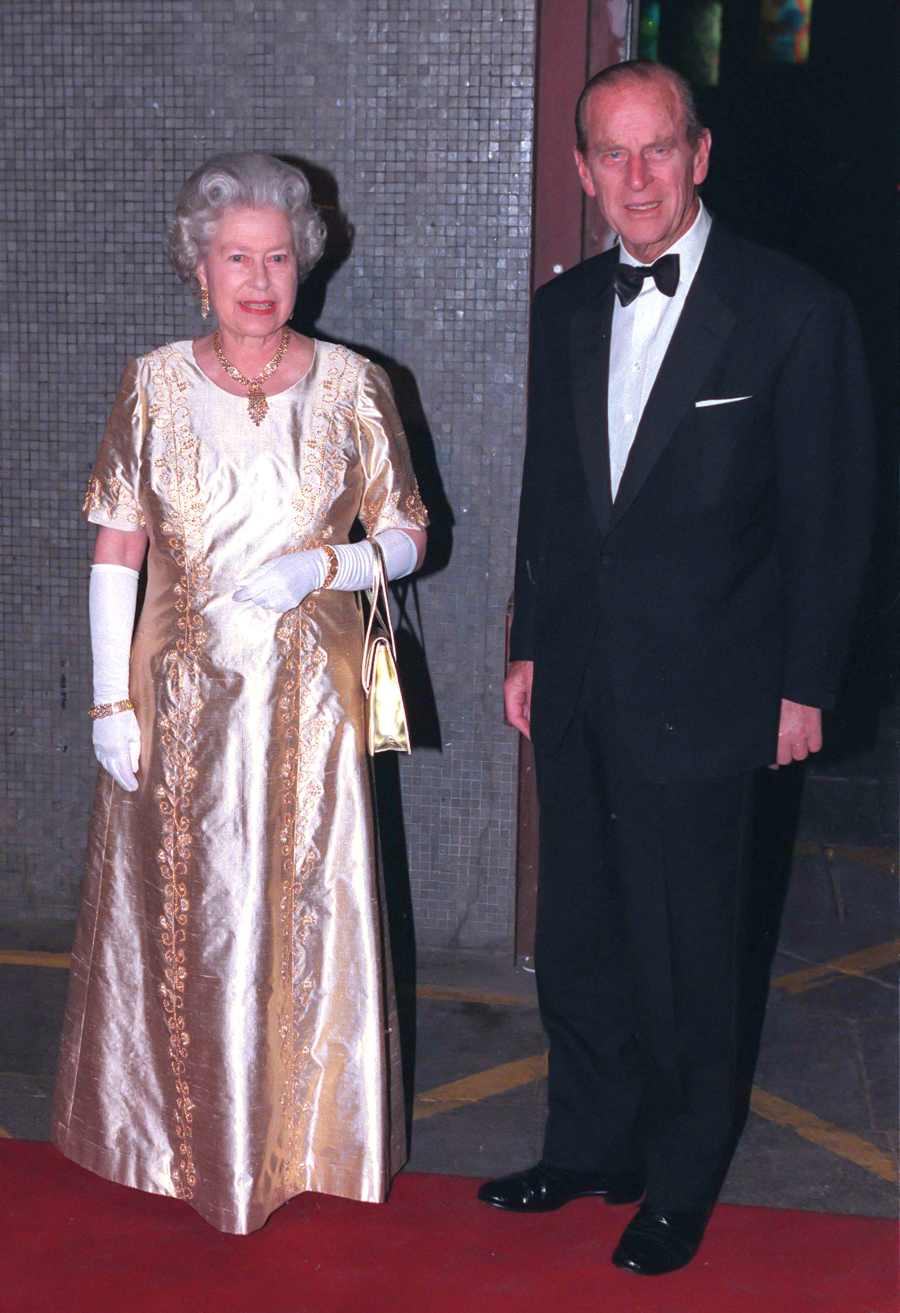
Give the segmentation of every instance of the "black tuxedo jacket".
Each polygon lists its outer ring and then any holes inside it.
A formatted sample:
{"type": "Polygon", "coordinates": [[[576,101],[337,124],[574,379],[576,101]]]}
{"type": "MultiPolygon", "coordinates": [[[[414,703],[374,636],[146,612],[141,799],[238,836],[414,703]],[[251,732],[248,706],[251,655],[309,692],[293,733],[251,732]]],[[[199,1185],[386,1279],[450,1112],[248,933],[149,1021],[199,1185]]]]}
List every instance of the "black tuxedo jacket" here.
{"type": "Polygon", "coordinates": [[[615,249],[579,265],[538,290],[533,307],[528,432],[519,523],[511,658],[535,661],[531,732],[537,747],[553,752],[571,721],[589,661],[603,661],[610,731],[648,778],[711,778],[752,768],[774,760],[780,699],[829,708],[835,699],[870,536],[874,447],[866,373],[855,319],[847,298],[808,268],[734,236],[714,221],[702,260],[643,414],[615,500],[611,501],[607,431],[607,386],[615,249]]]}

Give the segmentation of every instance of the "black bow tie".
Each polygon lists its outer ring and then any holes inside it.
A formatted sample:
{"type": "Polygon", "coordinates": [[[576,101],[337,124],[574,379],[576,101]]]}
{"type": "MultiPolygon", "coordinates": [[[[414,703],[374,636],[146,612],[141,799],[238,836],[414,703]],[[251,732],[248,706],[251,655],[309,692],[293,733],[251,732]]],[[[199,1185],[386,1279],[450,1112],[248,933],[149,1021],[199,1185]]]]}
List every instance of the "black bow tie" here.
{"type": "Polygon", "coordinates": [[[669,297],[673,296],[677,288],[679,279],[679,255],[669,254],[661,257],[652,266],[635,266],[625,263],[619,263],[614,272],[613,280],[616,293],[622,306],[627,306],[639,295],[645,278],[652,277],[659,291],[669,297]]]}

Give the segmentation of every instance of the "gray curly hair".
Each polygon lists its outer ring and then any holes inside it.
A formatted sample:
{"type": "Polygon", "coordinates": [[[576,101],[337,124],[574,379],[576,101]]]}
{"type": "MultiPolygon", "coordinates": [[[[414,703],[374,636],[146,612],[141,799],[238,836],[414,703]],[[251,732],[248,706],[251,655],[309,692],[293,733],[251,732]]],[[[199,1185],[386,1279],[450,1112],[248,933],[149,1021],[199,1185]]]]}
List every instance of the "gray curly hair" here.
{"type": "Polygon", "coordinates": [[[216,226],[226,209],[233,206],[278,208],[288,216],[293,235],[293,243],[300,276],[307,274],[321,257],[326,242],[326,227],[311,199],[309,182],[301,169],[263,152],[225,152],[209,159],[188,177],[178,194],[175,217],[167,232],[167,249],[171,264],[183,282],[196,284],[196,267],[208,250],[216,226]]]}

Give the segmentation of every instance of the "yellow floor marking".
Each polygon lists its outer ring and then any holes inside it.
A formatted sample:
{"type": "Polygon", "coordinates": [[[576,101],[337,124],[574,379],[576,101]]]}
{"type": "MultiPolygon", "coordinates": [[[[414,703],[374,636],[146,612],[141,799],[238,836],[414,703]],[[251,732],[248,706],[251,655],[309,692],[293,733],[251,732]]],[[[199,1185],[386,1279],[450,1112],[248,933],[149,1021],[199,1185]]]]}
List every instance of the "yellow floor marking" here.
{"type": "Polygon", "coordinates": [[[891,1156],[865,1140],[822,1119],[802,1108],[754,1086],[751,1097],[751,1108],[759,1116],[778,1125],[792,1130],[801,1137],[857,1165],[889,1182],[897,1181],[897,1167],[891,1156]]]}
{"type": "Polygon", "coordinates": [[[900,872],[900,858],[897,851],[889,847],[879,846],[827,844],[807,840],[797,842],[794,846],[794,854],[801,857],[825,855],[829,860],[835,859],[857,862],[894,874],[900,872]]]}
{"type": "Polygon", "coordinates": [[[842,976],[863,977],[868,973],[900,961],[900,938],[843,956],[822,964],[815,965],[782,975],[772,981],[773,986],[791,994],[795,994],[832,983],[842,976]]]}
{"type": "MultiPolygon", "coordinates": [[[[535,1000],[524,996],[510,995],[454,986],[421,985],[415,991],[418,997],[436,1000],[469,1002],[498,1007],[535,1007],[535,1000]]],[[[54,953],[31,950],[0,950],[0,965],[12,965],[64,969],[70,969],[70,953],[54,953]]]]}
{"type": "MultiPolygon", "coordinates": [[[[867,1141],[824,1120],[807,1110],[754,1086],[750,1105],[756,1114],[892,1183],[897,1180],[897,1169],[892,1157],[867,1141]]],[[[547,1054],[539,1054],[517,1060],[433,1088],[416,1097],[413,1116],[416,1121],[458,1109],[547,1077],[547,1054]]],[[[779,977],[772,984],[791,993],[799,993],[845,975],[860,976],[896,961],[900,950],[900,939],[779,977]]],[[[421,997],[481,1002],[494,1005],[523,1005],[529,1002],[518,997],[477,992],[455,987],[422,986],[416,991],[421,997]]],[[[70,954],[7,949],[0,952],[0,965],[18,965],[68,969],[70,954]]],[[[0,1126],[0,1138],[13,1138],[7,1130],[0,1126]]]]}
{"type": "Polygon", "coordinates": [[[527,1058],[503,1064],[455,1081],[428,1090],[416,1098],[414,1108],[414,1120],[418,1121],[435,1115],[448,1112],[545,1078],[547,1073],[547,1054],[539,1054],[527,1058]]]}
{"type": "Polygon", "coordinates": [[[535,1000],[531,998],[481,991],[470,988],[449,986],[423,985],[416,988],[417,997],[435,1000],[471,1002],[490,1006],[535,1007],[535,1000]]]}
{"type": "Polygon", "coordinates": [[[14,965],[65,969],[69,969],[70,963],[70,953],[54,953],[24,950],[0,950],[0,965],[14,965]]]}
{"type": "MultiPolygon", "coordinates": [[[[751,1107],[758,1116],[794,1132],[803,1138],[889,1182],[897,1181],[897,1168],[891,1156],[865,1140],[822,1119],[794,1104],[754,1085],[751,1097],[751,1107]]],[[[544,1078],[547,1073],[547,1054],[538,1054],[521,1060],[510,1062],[428,1090],[415,1099],[414,1121],[453,1111],[544,1078]]]]}
{"type": "MultiPolygon", "coordinates": [[[[773,986],[789,993],[799,993],[818,986],[832,983],[842,976],[860,977],[900,960],[900,939],[850,954],[823,964],[818,964],[783,975],[773,980],[773,986]]],[[[440,1001],[460,1001],[500,1007],[534,1007],[535,1001],[526,997],[453,986],[423,985],[416,988],[417,997],[440,1001]]],[[[61,969],[70,969],[70,954],[25,950],[0,950],[0,964],[61,969]]]]}

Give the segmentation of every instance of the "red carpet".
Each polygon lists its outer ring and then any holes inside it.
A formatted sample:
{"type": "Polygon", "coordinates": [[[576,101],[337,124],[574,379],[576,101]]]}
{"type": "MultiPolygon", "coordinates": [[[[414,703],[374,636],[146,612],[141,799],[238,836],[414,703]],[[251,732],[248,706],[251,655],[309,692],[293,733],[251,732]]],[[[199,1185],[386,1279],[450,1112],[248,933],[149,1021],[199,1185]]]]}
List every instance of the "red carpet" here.
{"type": "Polygon", "coordinates": [[[110,1184],[71,1164],[47,1144],[0,1141],[0,1239],[4,1255],[0,1286],[1,1313],[407,1313],[723,1313],[896,1313],[894,1225],[884,1220],[724,1206],[716,1212],[701,1253],[690,1268],[665,1279],[640,1279],[612,1268],[607,1257],[631,1211],[586,1199],[540,1219],[506,1215],[476,1203],[471,1180],[452,1177],[402,1175],[386,1206],[363,1205],[320,1196],[301,1196],[275,1214],[264,1229],[247,1238],[220,1235],[183,1204],[110,1184]]]}

